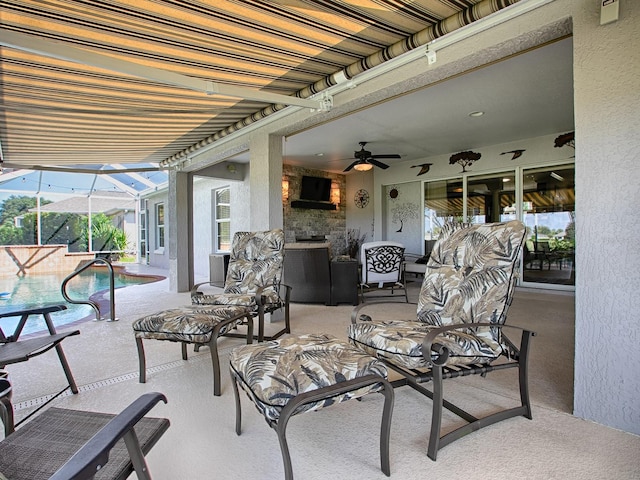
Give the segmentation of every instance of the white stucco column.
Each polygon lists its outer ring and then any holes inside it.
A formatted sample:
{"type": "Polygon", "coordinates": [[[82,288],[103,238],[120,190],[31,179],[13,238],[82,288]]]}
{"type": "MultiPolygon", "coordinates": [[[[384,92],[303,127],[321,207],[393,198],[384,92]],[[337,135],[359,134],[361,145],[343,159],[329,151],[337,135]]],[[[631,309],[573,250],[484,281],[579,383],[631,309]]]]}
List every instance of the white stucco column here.
{"type": "Polygon", "coordinates": [[[640,435],[640,296],[637,289],[640,284],[640,258],[638,254],[640,190],[637,181],[638,151],[640,147],[640,59],[637,53],[640,46],[640,1],[621,2],[619,21],[600,26],[598,3],[584,2],[583,8],[576,9],[573,17],[575,117],[576,265],[575,381],[574,408],[577,416],[640,435]]]}
{"type": "Polygon", "coordinates": [[[191,174],[172,170],[169,174],[168,205],[167,219],[164,220],[167,226],[169,253],[169,287],[171,292],[188,292],[193,284],[193,241],[192,237],[193,215],[193,187],[191,174]]]}
{"type": "Polygon", "coordinates": [[[265,230],[283,227],[283,212],[281,196],[282,174],[282,137],[278,135],[269,135],[263,134],[252,137],[250,141],[250,206],[251,210],[250,221],[250,227],[252,231],[265,230]]]}

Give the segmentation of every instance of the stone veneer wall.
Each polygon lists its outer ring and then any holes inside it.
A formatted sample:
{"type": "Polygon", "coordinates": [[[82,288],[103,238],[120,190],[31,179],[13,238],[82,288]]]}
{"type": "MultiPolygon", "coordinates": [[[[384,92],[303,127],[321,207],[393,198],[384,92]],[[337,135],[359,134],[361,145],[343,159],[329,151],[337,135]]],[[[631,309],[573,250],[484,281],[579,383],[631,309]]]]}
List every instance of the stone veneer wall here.
{"type": "Polygon", "coordinates": [[[69,253],[66,245],[28,246],[9,245],[0,247],[0,275],[25,275],[31,273],[71,273],[82,264],[95,258],[95,253],[69,253]]]}
{"type": "Polygon", "coordinates": [[[283,165],[283,179],[287,177],[289,184],[289,195],[287,200],[283,199],[283,212],[285,239],[287,243],[296,242],[296,238],[323,235],[331,243],[333,256],[345,253],[346,215],[346,179],[344,175],[288,165],[283,165]],[[296,208],[291,208],[291,202],[300,199],[301,180],[304,175],[308,176],[329,178],[340,187],[340,203],[336,210],[327,210],[296,208]]]}

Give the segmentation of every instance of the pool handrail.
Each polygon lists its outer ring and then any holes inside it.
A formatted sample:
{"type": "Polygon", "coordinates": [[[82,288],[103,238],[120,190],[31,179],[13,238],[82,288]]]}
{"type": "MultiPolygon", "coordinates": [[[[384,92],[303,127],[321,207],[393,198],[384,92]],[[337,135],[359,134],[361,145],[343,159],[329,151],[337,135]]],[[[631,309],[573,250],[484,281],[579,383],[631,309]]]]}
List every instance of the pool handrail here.
{"type": "Polygon", "coordinates": [[[90,267],[97,263],[103,263],[107,266],[110,275],[109,280],[110,314],[110,321],[116,321],[115,314],[115,297],[114,293],[115,287],[113,266],[111,264],[107,259],[101,258],[95,258],[73,272],[64,279],[61,286],[61,294],[66,301],[73,304],[83,304],[90,305],[94,310],[96,314],[96,320],[102,320],[100,310],[99,304],[91,299],[83,300],[74,300],[69,297],[66,291],[67,284],[70,280],[90,267]]]}

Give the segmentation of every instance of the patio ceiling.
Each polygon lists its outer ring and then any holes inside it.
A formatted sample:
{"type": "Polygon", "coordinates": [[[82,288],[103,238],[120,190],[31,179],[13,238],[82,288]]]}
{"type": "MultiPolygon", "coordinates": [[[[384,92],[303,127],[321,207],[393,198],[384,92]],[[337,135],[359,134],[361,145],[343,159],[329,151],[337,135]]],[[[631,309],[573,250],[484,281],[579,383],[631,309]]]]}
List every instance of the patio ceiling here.
{"type": "Polygon", "coordinates": [[[53,165],[122,164],[159,163],[167,159],[178,158],[285,107],[279,95],[308,98],[336,83],[340,77],[351,77],[518,1],[514,0],[287,0],[185,1],[9,0],[2,2],[0,44],[0,137],[4,166],[16,168],[53,165]],[[238,96],[211,94],[181,86],[192,81],[210,92],[239,92],[238,96]]]}

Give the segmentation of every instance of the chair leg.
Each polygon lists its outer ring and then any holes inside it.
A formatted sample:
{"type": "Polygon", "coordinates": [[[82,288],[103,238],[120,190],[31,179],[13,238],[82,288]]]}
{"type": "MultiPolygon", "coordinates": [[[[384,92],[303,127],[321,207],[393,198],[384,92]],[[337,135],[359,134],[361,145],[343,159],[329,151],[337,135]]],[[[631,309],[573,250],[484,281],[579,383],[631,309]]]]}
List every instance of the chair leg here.
{"type": "Polygon", "coordinates": [[[523,332],[521,341],[518,372],[519,370],[519,385],[521,401],[522,406],[524,406],[526,410],[525,417],[532,420],[532,412],[529,393],[528,372],[528,354],[531,337],[531,332],[523,332]]]}
{"type": "Polygon", "coordinates": [[[231,373],[232,381],[234,392],[236,412],[236,417],[235,428],[237,436],[241,435],[241,408],[239,390],[238,384],[238,380],[235,374],[231,373]]]}
{"type": "Polygon", "coordinates": [[[432,402],[433,402],[432,413],[431,428],[427,455],[431,460],[436,461],[440,440],[440,432],[442,419],[443,403],[442,366],[432,365],[432,379],[433,383],[432,402]]]}
{"type": "Polygon", "coordinates": [[[132,427],[123,437],[129,456],[138,480],[152,480],[146,460],[138,439],[134,429],[132,427]]]}
{"type": "Polygon", "coordinates": [[[75,381],[63,350],[61,345],[59,343],[55,348],[57,352],[60,362],[62,366],[70,388],[73,393],[76,394],[78,393],[78,388],[75,381]]]}
{"type": "Polygon", "coordinates": [[[220,369],[218,351],[217,347],[218,333],[215,329],[214,333],[209,343],[208,344],[212,362],[213,370],[213,384],[214,396],[221,396],[220,377],[220,369]]]}
{"type": "Polygon", "coordinates": [[[8,397],[4,396],[5,397],[0,398],[0,417],[2,421],[4,426],[4,430],[5,438],[9,435],[14,432],[15,423],[14,418],[14,413],[12,403],[8,397]]]}
{"type": "MultiPolygon", "coordinates": [[[[181,349],[182,359],[184,360],[188,360],[187,345],[187,343],[183,342],[181,342],[181,349]]],[[[197,349],[196,351],[198,351],[197,349]]]]}
{"type": "Polygon", "coordinates": [[[264,340],[264,329],[265,317],[264,306],[260,306],[258,310],[258,343],[262,343],[264,340]]]}
{"type": "Polygon", "coordinates": [[[289,417],[281,417],[275,427],[279,442],[283,459],[284,466],[285,480],[293,480],[293,473],[290,455],[286,438],[286,428],[288,421],[289,417]]]}
{"type": "Polygon", "coordinates": [[[390,455],[389,448],[391,423],[394,401],[394,391],[390,384],[386,384],[383,392],[385,399],[381,424],[380,443],[380,450],[381,470],[386,476],[390,476],[390,455]]]}
{"type": "Polygon", "coordinates": [[[252,344],[253,342],[253,318],[251,314],[250,313],[245,316],[245,317],[247,321],[247,344],[252,344]]]}
{"type": "Polygon", "coordinates": [[[139,383],[146,383],[146,362],[143,344],[142,338],[136,336],[136,343],[138,355],[139,363],[139,383]]]}

